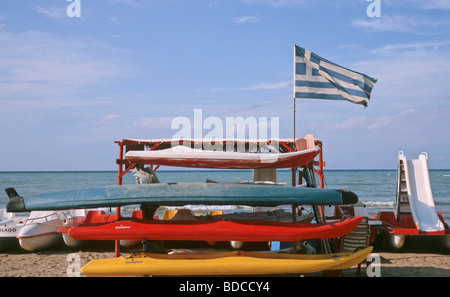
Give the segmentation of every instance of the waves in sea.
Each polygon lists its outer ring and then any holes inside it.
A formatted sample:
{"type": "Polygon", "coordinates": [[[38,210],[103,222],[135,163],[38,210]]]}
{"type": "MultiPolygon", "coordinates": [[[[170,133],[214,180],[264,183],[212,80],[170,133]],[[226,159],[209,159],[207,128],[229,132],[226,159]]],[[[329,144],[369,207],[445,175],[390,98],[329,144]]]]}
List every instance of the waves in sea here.
{"type": "MultiPolygon", "coordinates": [[[[325,170],[325,187],[350,190],[358,195],[360,201],[364,203],[370,214],[376,214],[379,210],[386,209],[394,210],[396,205],[396,170],[325,170]]],[[[111,171],[91,171],[87,172],[0,172],[0,188],[14,187],[22,197],[54,191],[110,185],[117,185],[117,172],[111,171]]],[[[208,179],[223,183],[233,183],[252,180],[252,170],[178,170],[168,171],[158,170],[157,174],[160,182],[204,182],[208,179]]],[[[446,221],[450,221],[450,170],[430,170],[430,180],[437,211],[441,212],[446,221]]],[[[277,175],[277,181],[291,185],[291,170],[278,170],[277,175]]],[[[130,172],[123,177],[123,184],[132,184],[136,182],[130,172]]],[[[4,191],[0,196],[0,208],[5,208],[8,197],[4,191]]],[[[234,206],[227,206],[228,211],[234,210],[234,206]]]]}

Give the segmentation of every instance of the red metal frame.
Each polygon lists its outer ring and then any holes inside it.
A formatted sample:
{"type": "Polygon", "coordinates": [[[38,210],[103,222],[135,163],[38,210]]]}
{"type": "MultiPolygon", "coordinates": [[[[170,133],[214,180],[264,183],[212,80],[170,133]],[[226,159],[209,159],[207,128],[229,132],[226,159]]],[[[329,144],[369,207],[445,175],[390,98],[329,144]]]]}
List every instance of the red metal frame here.
{"type": "MultiPolygon", "coordinates": [[[[149,150],[155,150],[166,149],[172,147],[174,141],[167,139],[145,140],[124,139],[121,141],[114,141],[119,147],[119,158],[115,160],[118,165],[118,179],[117,184],[122,186],[123,176],[134,168],[135,164],[131,163],[124,158],[124,150],[126,146],[137,145],[142,145],[149,150]]],[[[325,163],[323,160],[323,143],[319,140],[315,140],[315,145],[320,149],[319,154],[319,160],[312,163],[315,173],[318,174],[320,182],[320,188],[324,188],[324,175],[323,170],[325,163]]],[[[280,152],[292,152],[296,151],[295,141],[281,140],[278,143],[280,152]]],[[[202,148],[205,143],[194,140],[180,140],[177,142],[181,145],[191,144],[191,147],[199,146],[201,142],[202,148]]],[[[119,241],[115,241],[115,256],[119,258],[120,252],[120,248],[119,241]]],[[[292,186],[296,186],[297,184],[295,167],[292,170],[292,186]]],[[[243,142],[239,140],[226,140],[221,142],[224,146],[231,141],[236,145],[243,142]]],[[[294,205],[292,207],[293,214],[296,214],[298,206],[294,205]]],[[[299,173],[298,184],[302,184],[302,175],[299,173]]],[[[120,215],[120,207],[116,207],[116,213],[119,218],[120,215]]],[[[270,144],[272,141],[265,141],[260,143],[270,144]]],[[[246,141],[244,146],[249,146],[248,141],[246,141]]],[[[156,171],[160,167],[158,166],[152,170],[156,171]]],[[[294,243],[293,247],[295,253],[296,244],[294,243]]],[[[214,142],[210,143],[207,144],[215,144],[214,142]]],[[[292,216],[296,219],[296,215],[292,216]]]]}

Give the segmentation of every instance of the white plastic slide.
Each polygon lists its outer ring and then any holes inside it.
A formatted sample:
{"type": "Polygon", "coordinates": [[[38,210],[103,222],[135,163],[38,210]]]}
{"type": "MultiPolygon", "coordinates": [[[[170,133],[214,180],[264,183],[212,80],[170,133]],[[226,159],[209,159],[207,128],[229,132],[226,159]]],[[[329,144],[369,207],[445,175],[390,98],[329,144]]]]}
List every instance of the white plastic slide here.
{"type": "Polygon", "coordinates": [[[430,183],[428,167],[428,158],[427,153],[421,153],[418,159],[407,160],[403,152],[399,152],[399,159],[402,160],[405,167],[406,183],[409,202],[413,219],[418,229],[421,234],[445,234],[445,228],[442,222],[439,218],[436,211],[430,183]]]}

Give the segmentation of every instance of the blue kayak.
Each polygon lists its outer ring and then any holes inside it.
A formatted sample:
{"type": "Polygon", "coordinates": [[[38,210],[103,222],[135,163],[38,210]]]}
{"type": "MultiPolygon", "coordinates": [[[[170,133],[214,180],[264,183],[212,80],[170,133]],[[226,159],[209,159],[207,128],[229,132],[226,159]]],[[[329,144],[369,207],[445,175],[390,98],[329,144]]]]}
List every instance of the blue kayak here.
{"type": "Polygon", "coordinates": [[[273,185],[251,184],[190,183],[155,183],[153,184],[145,184],[119,185],[53,192],[25,197],[19,196],[14,188],[5,189],[9,198],[7,205],[7,212],[20,212],[42,210],[81,209],[103,207],[112,207],[146,203],[150,204],[170,206],[197,205],[236,205],[259,206],[274,206],[290,204],[297,205],[332,205],[353,204],[359,201],[356,194],[350,191],[343,190],[296,187],[273,185]]]}

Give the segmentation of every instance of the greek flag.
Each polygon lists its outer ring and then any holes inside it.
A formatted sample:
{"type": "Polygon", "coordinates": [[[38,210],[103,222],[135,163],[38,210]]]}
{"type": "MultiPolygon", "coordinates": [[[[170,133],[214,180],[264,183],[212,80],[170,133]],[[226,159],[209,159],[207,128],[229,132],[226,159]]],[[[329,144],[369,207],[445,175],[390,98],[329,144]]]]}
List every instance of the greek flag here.
{"type": "Polygon", "coordinates": [[[377,80],[366,75],[345,68],[327,60],[303,48],[294,45],[294,98],[328,99],[331,100],[347,100],[354,103],[366,106],[370,99],[371,92],[377,80]]]}

